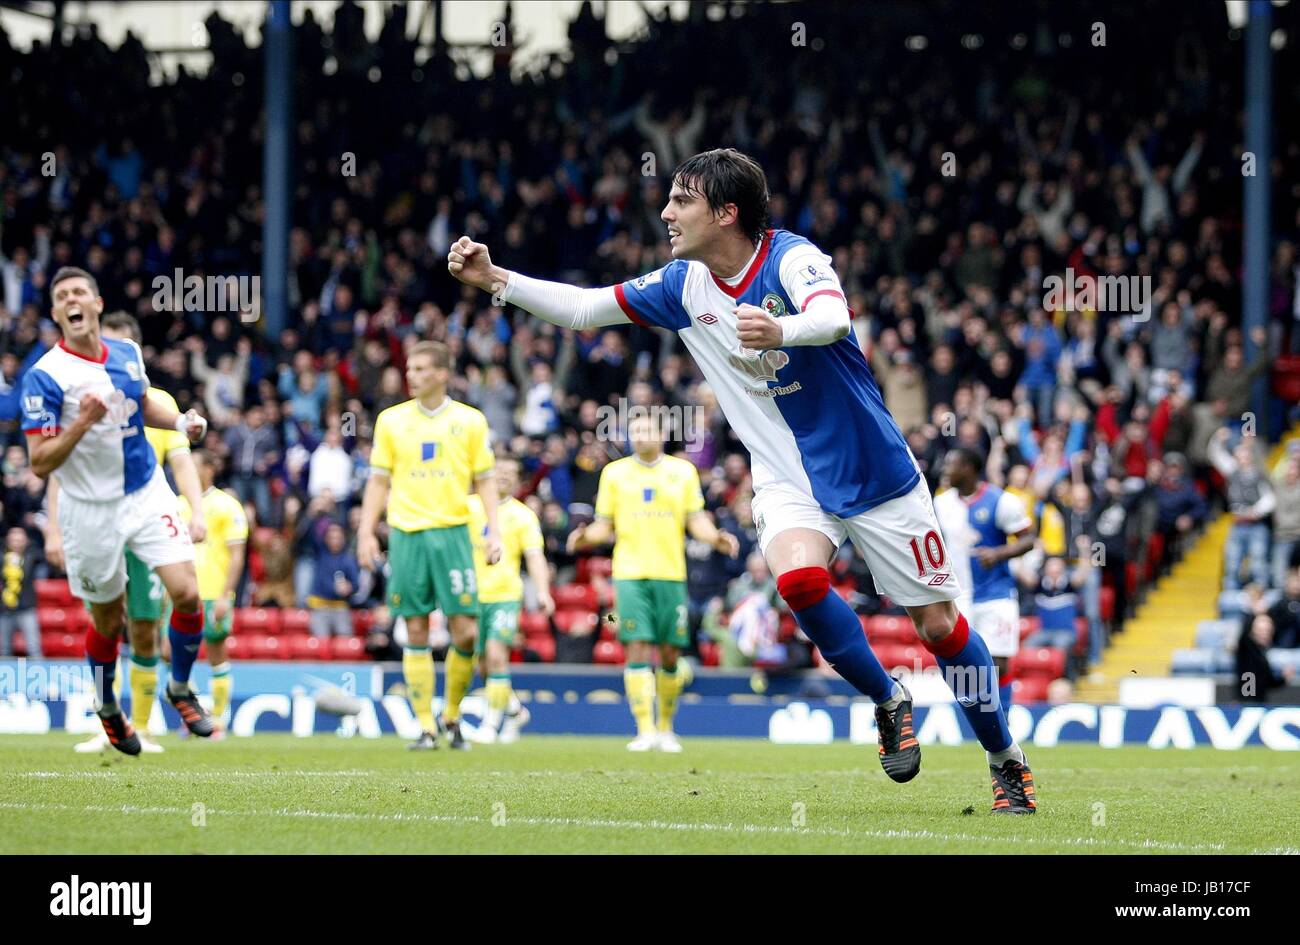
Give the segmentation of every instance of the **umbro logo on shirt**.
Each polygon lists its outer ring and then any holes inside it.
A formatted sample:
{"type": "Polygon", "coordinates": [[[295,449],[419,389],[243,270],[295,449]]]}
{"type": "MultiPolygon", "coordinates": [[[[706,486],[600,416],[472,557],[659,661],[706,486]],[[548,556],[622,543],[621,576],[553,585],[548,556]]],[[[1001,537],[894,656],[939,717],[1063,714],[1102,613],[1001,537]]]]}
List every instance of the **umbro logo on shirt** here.
{"type": "Polygon", "coordinates": [[[704,313],[703,315],[697,316],[697,320],[701,323],[707,325],[712,325],[718,322],[717,317],[710,313],[704,313]]]}

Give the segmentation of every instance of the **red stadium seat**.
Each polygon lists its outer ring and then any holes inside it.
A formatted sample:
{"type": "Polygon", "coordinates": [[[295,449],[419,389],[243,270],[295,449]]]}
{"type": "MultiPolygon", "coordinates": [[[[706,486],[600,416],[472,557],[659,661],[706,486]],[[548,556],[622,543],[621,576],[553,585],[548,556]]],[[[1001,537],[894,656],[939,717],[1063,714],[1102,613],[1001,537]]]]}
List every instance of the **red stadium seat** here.
{"type": "Polygon", "coordinates": [[[595,610],[598,606],[597,592],[591,585],[569,584],[554,588],[553,595],[557,609],[588,610],[595,610]]]}
{"type": "Polygon", "coordinates": [[[798,630],[798,624],[793,614],[787,612],[781,614],[779,626],[779,640],[783,642],[787,642],[795,638],[798,630]]]}
{"type": "Polygon", "coordinates": [[[618,665],[623,663],[625,658],[622,645],[616,642],[607,640],[600,640],[595,645],[593,652],[593,659],[596,664],[618,665]]]}
{"type": "Polygon", "coordinates": [[[524,644],[520,651],[521,655],[526,651],[531,651],[540,662],[554,663],[556,652],[556,642],[552,637],[546,637],[534,637],[530,639],[525,639],[524,644]]]}
{"type": "Polygon", "coordinates": [[[38,607],[67,607],[72,606],[76,603],[76,599],[72,593],[67,581],[63,579],[36,579],[33,584],[38,607]]]}
{"type": "Polygon", "coordinates": [[[294,660],[308,661],[331,660],[334,654],[328,642],[311,635],[292,635],[282,639],[287,642],[290,658],[294,660]]]}
{"type": "Polygon", "coordinates": [[[48,658],[84,658],[85,654],[84,645],[84,632],[80,634],[67,632],[42,633],[42,648],[44,656],[48,658]]]}
{"type": "Polygon", "coordinates": [[[720,656],[721,648],[717,643],[711,640],[701,640],[699,644],[699,649],[702,666],[716,667],[720,665],[720,656]]]}
{"type": "Polygon", "coordinates": [[[600,639],[605,640],[617,640],[618,632],[618,625],[614,622],[607,620],[602,620],[599,624],[599,631],[600,639]]]}
{"type": "Polygon", "coordinates": [[[1023,649],[1011,658],[1009,668],[1016,677],[1023,678],[1034,676],[1042,676],[1050,681],[1064,675],[1066,666],[1066,653],[1063,649],[1048,647],[1033,647],[1023,649]]]}
{"type": "Polygon", "coordinates": [[[1100,612],[1100,616],[1103,621],[1110,622],[1115,616],[1115,591],[1113,587],[1103,586],[1100,591],[1099,602],[1100,612]]]}
{"type": "Polygon", "coordinates": [[[375,621],[373,612],[366,609],[355,609],[352,614],[354,633],[358,636],[364,638],[370,631],[374,625],[375,621]]]}
{"type": "Polygon", "coordinates": [[[29,655],[27,651],[27,644],[25,635],[21,633],[15,633],[12,638],[11,643],[13,656],[18,657],[25,657],[29,655]]]}
{"type": "Polygon", "coordinates": [[[282,632],[281,610],[274,608],[238,608],[234,611],[232,629],[234,633],[245,632],[266,635],[278,635],[282,632]]]}
{"type": "Polygon", "coordinates": [[[561,610],[556,613],[554,619],[557,629],[562,633],[572,633],[575,627],[581,629],[588,626],[594,629],[599,618],[595,612],[580,610],[561,610]]]}
{"type": "Polygon", "coordinates": [[[1037,675],[1016,679],[1013,683],[1013,703],[1030,703],[1046,701],[1049,686],[1051,681],[1047,676],[1037,675]]]}
{"type": "Polygon", "coordinates": [[[280,611],[281,619],[281,632],[288,634],[301,634],[310,632],[310,620],[308,611],[300,608],[287,608],[280,611]]]}
{"type": "Polygon", "coordinates": [[[1041,619],[1036,616],[1025,616],[1020,618],[1019,638],[1022,643],[1023,641],[1041,628],[1041,619]]]}
{"type": "Polygon", "coordinates": [[[358,661],[366,659],[364,641],[356,637],[334,637],[330,643],[334,660],[358,661]]]}
{"type": "Polygon", "coordinates": [[[1071,653],[1075,656],[1080,657],[1086,656],[1088,652],[1089,642],[1089,623],[1087,618],[1081,616],[1076,618],[1076,641],[1074,645],[1071,649],[1071,653]]]}
{"type": "Polygon", "coordinates": [[[612,558],[605,556],[589,557],[589,574],[594,577],[610,578],[612,574],[612,558]]]}
{"type": "Polygon", "coordinates": [[[520,631],[525,638],[544,637],[551,637],[550,623],[549,619],[545,614],[532,612],[522,612],[520,616],[520,631]]]}
{"type": "Polygon", "coordinates": [[[246,654],[246,645],[243,639],[233,635],[227,638],[226,645],[226,651],[228,659],[237,660],[242,660],[248,658],[246,654]]]}
{"type": "Polygon", "coordinates": [[[244,659],[262,661],[278,658],[278,642],[275,638],[260,634],[247,633],[241,636],[242,644],[241,648],[244,652],[244,659]],[[277,653],[273,654],[272,642],[277,643],[277,653]]]}
{"type": "Polygon", "coordinates": [[[878,615],[876,616],[863,618],[864,628],[871,642],[910,644],[919,642],[911,618],[904,615],[878,615]]]}
{"type": "Polygon", "coordinates": [[[69,626],[70,620],[69,613],[71,608],[52,606],[37,607],[37,615],[38,623],[42,632],[49,633],[71,631],[69,626]]]}
{"type": "Polygon", "coordinates": [[[908,648],[905,644],[898,643],[891,641],[885,641],[877,644],[873,644],[872,648],[880,662],[887,672],[897,667],[907,665],[906,652],[908,648]]]}

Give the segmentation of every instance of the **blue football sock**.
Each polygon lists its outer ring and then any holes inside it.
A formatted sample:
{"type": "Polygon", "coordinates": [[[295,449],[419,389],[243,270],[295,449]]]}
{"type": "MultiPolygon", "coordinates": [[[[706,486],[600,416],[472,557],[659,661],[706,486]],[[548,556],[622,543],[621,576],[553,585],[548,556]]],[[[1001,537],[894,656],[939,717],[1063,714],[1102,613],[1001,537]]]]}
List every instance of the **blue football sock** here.
{"type": "Polygon", "coordinates": [[[829,573],[823,568],[799,568],[783,574],[778,581],[778,591],[787,602],[801,628],[835,670],[854,687],[877,703],[886,702],[893,694],[897,683],[887,673],[869,646],[857,615],[838,595],[830,591],[829,573]]]}
{"type": "Polygon", "coordinates": [[[999,700],[996,669],[986,645],[978,633],[971,631],[964,615],[958,614],[956,626],[948,637],[936,644],[925,644],[933,653],[968,722],[986,751],[999,752],[1008,749],[1013,741],[1006,722],[1005,712],[999,700]]]}
{"type": "Polygon", "coordinates": [[[188,686],[190,674],[198,655],[202,640],[203,612],[183,613],[178,610],[173,610],[169,623],[168,632],[172,655],[171,664],[171,682],[168,687],[177,690],[188,686]]]}

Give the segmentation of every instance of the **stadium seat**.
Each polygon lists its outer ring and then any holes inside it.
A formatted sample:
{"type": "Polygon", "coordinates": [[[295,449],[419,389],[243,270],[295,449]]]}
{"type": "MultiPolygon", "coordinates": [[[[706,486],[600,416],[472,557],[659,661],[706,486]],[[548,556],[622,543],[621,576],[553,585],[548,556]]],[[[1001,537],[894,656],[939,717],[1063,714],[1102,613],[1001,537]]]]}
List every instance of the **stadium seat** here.
{"type": "Polygon", "coordinates": [[[607,620],[603,620],[599,622],[599,631],[600,639],[605,640],[617,640],[618,634],[618,625],[614,622],[607,620]]]}
{"type": "Polygon", "coordinates": [[[555,614],[554,619],[557,629],[562,633],[572,633],[575,627],[581,628],[587,626],[594,629],[599,618],[595,612],[580,610],[561,610],[555,614]]]}
{"type": "Polygon", "coordinates": [[[265,635],[279,635],[282,631],[281,611],[276,608],[237,608],[234,612],[233,618],[232,631],[236,633],[243,632],[265,635]]]}
{"type": "Polygon", "coordinates": [[[1020,618],[1019,638],[1022,643],[1026,639],[1041,628],[1041,619],[1037,616],[1024,616],[1020,618]]]}
{"type": "Polygon", "coordinates": [[[910,617],[903,615],[879,615],[863,618],[863,624],[869,640],[874,644],[878,642],[886,642],[902,644],[909,644],[917,642],[915,629],[910,617]]]}
{"type": "Polygon", "coordinates": [[[1038,675],[1016,679],[1013,683],[1013,703],[1030,703],[1046,701],[1048,690],[1051,681],[1047,676],[1038,675]]]}
{"type": "Polygon", "coordinates": [[[244,659],[263,661],[278,658],[278,640],[277,642],[277,654],[272,653],[272,643],[276,639],[265,635],[248,633],[241,636],[244,659]]]}
{"type": "Polygon", "coordinates": [[[1171,675],[1212,675],[1216,670],[1216,654],[1214,650],[1198,648],[1175,649],[1171,655],[1171,675]]]}
{"type": "Polygon", "coordinates": [[[612,574],[612,558],[607,556],[589,557],[589,574],[593,577],[610,578],[612,574]]]}
{"type": "Polygon", "coordinates": [[[584,584],[570,584],[557,587],[553,590],[553,596],[557,609],[584,610],[595,610],[598,606],[597,592],[594,587],[584,584]]]}
{"type": "Polygon", "coordinates": [[[233,635],[227,638],[226,645],[226,649],[227,657],[232,660],[242,660],[248,658],[246,654],[246,646],[243,638],[233,635]]]}
{"type": "Polygon", "coordinates": [[[375,621],[373,612],[367,609],[355,609],[352,613],[353,629],[356,636],[364,638],[370,631],[374,625],[375,621]]]}
{"type": "Polygon", "coordinates": [[[84,632],[80,634],[69,632],[42,633],[42,648],[44,656],[48,658],[84,658],[85,654],[84,643],[84,632]]]}
{"type": "Polygon", "coordinates": [[[332,649],[326,641],[311,635],[292,635],[282,639],[287,642],[290,659],[310,661],[332,659],[332,649]]]}
{"type": "Polygon", "coordinates": [[[1236,634],[1240,629],[1236,620],[1207,620],[1198,622],[1195,641],[1195,647],[1218,650],[1225,649],[1236,642],[1236,634]]]}
{"type": "Polygon", "coordinates": [[[711,640],[701,640],[699,643],[699,652],[702,665],[710,667],[716,667],[720,665],[721,648],[717,643],[711,640]]]}
{"type": "Polygon", "coordinates": [[[1076,638],[1074,646],[1071,649],[1071,655],[1078,657],[1085,657],[1088,652],[1090,633],[1089,623],[1087,618],[1081,616],[1076,618],[1075,626],[1076,632],[1076,638]]]}
{"type": "Polygon", "coordinates": [[[923,670],[937,665],[936,659],[932,653],[918,643],[914,645],[889,642],[885,642],[873,647],[879,660],[886,670],[905,669],[910,671],[923,670]]]}
{"type": "Polygon", "coordinates": [[[615,641],[601,640],[595,644],[593,651],[593,661],[598,664],[618,665],[623,663],[625,658],[623,646],[615,641]]]}
{"type": "Polygon", "coordinates": [[[281,632],[287,634],[301,634],[310,632],[310,619],[308,610],[297,608],[287,608],[280,611],[281,619],[281,632]]]}
{"type": "Polygon", "coordinates": [[[1103,621],[1108,622],[1112,621],[1115,616],[1114,610],[1115,606],[1115,592],[1113,587],[1107,586],[1103,586],[1100,590],[1099,601],[1100,617],[1103,621]]]}
{"type": "Polygon", "coordinates": [[[526,638],[539,637],[544,636],[548,638],[551,634],[549,618],[544,614],[524,611],[520,616],[520,628],[522,635],[526,638]]]}
{"type": "Polygon", "coordinates": [[[1031,647],[1022,649],[1009,660],[1009,669],[1016,677],[1042,676],[1050,680],[1058,678],[1065,674],[1066,662],[1066,651],[1052,647],[1031,647]]]}
{"type": "Polygon", "coordinates": [[[556,641],[550,636],[544,637],[534,637],[530,639],[525,639],[521,652],[526,653],[532,652],[538,662],[554,663],[556,654],[556,641]]]}
{"type": "Polygon", "coordinates": [[[330,643],[334,660],[358,661],[366,659],[364,641],[356,637],[334,637],[330,643]]]}
{"type": "Polygon", "coordinates": [[[49,633],[70,631],[70,608],[58,606],[43,606],[37,608],[37,616],[39,627],[43,633],[49,633]]]}
{"type": "Polygon", "coordinates": [[[33,584],[38,607],[70,607],[76,603],[76,599],[72,593],[66,579],[36,579],[33,584]]]}
{"type": "Polygon", "coordinates": [[[782,642],[788,642],[796,637],[798,630],[798,623],[792,613],[784,612],[780,614],[779,631],[779,640],[782,642]]]}

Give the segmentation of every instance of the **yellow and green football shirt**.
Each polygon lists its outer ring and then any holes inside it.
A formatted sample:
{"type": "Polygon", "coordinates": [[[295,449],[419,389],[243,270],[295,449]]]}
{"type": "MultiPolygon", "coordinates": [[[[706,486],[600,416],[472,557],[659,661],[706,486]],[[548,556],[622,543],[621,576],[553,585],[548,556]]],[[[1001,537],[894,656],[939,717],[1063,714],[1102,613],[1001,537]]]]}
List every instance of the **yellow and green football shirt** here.
{"type": "Polygon", "coordinates": [[[687,516],[704,508],[698,472],[691,462],[663,454],[655,463],[647,465],[633,455],[608,464],[601,473],[596,503],[596,517],[612,520],[616,534],[611,577],[617,580],[659,580],[682,581],[686,578],[684,530],[687,516]]]}
{"type": "MultiPolygon", "coordinates": [[[[242,503],[230,494],[213,486],[202,494],[202,505],[206,528],[205,540],[195,545],[195,562],[200,598],[205,601],[219,599],[224,595],[231,562],[230,544],[248,541],[248,526],[242,503]]],[[[189,502],[182,496],[180,500],[183,519],[188,523],[190,516],[189,502]]]]}
{"type": "Polygon", "coordinates": [[[478,585],[478,596],[480,603],[500,603],[521,601],[523,594],[523,582],[520,575],[522,558],[525,552],[543,549],[544,544],[539,521],[534,512],[512,496],[500,501],[498,508],[498,525],[501,533],[502,556],[496,565],[488,565],[486,561],[485,535],[487,526],[487,519],[481,498],[477,493],[469,496],[471,518],[469,523],[478,585]]]}
{"type": "Polygon", "coordinates": [[[486,417],[477,409],[447,398],[437,410],[428,413],[415,398],[382,411],[375,421],[370,467],[387,472],[391,480],[386,519],[392,527],[409,532],[462,525],[469,521],[468,497],[474,480],[491,471],[495,464],[486,417]]]}
{"type": "MultiPolygon", "coordinates": [[[[146,438],[153,450],[160,466],[175,452],[190,452],[190,443],[185,435],[177,431],[145,426],[146,438]]],[[[172,396],[164,390],[156,387],[149,387],[146,396],[150,399],[163,404],[180,413],[178,405],[172,396]]]]}

